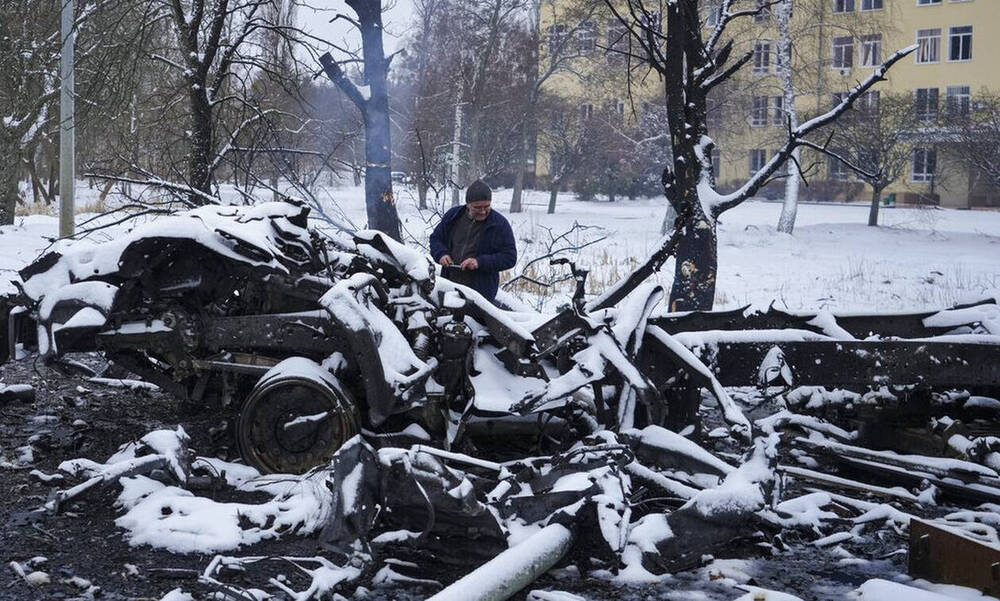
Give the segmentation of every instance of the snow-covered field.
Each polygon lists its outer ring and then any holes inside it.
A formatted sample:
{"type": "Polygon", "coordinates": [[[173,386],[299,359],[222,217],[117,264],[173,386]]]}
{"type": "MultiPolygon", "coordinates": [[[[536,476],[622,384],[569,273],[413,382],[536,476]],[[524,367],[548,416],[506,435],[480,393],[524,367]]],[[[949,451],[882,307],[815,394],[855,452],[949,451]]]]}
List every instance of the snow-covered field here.
{"type": "MultiPolygon", "coordinates": [[[[723,215],[720,224],[719,274],[715,308],[732,308],[749,304],[766,305],[774,301],[779,308],[792,310],[879,311],[938,308],[987,295],[1000,287],[1000,212],[902,208],[883,209],[879,228],[866,227],[868,208],[862,204],[809,204],[800,206],[795,235],[780,234],[775,230],[780,204],[750,201],[723,215]]],[[[497,190],[492,205],[510,218],[518,241],[519,263],[511,275],[521,274],[529,261],[558,249],[571,249],[560,254],[591,270],[588,292],[596,292],[624,275],[657,247],[665,206],[662,198],[615,201],[576,201],[573,194],[560,194],[555,215],[546,215],[547,191],[527,191],[524,213],[508,214],[510,190],[497,190]],[[570,235],[551,242],[567,231],[570,235]]],[[[0,269],[10,271],[30,262],[57,232],[54,216],[30,215],[18,218],[16,227],[0,228],[0,269]]],[[[399,210],[408,242],[426,247],[426,240],[438,217],[434,210],[417,211],[415,191],[405,188],[397,191],[399,210]]],[[[320,196],[331,216],[356,227],[365,227],[363,188],[348,187],[325,190],[320,196]]],[[[515,286],[513,292],[535,306],[544,304],[551,308],[567,300],[571,290],[569,282],[556,290],[515,286]]],[[[548,260],[535,263],[526,273],[536,278],[551,279],[566,272],[565,268],[548,268],[548,260]]],[[[656,277],[660,284],[669,287],[674,264],[671,260],[656,277]]],[[[81,184],[78,203],[85,206],[93,192],[81,184]]]]}
{"type": "MultiPolygon", "coordinates": [[[[995,294],[1000,287],[1000,212],[892,208],[883,211],[881,228],[866,227],[866,205],[814,204],[801,206],[795,236],[775,232],[780,204],[751,201],[725,214],[721,224],[717,309],[775,302],[779,308],[794,310],[885,311],[938,308],[995,294]]],[[[774,565],[765,557],[734,560],[717,558],[698,569],[663,577],[655,587],[618,591],[614,582],[580,582],[580,573],[567,569],[552,575],[555,584],[586,595],[537,590],[526,597],[535,601],[596,601],[606,599],[688,599],[791,600],[798,598],[756,588],[761,583],[812,598],[853,598],[871,601],[971,599],[988,600],[972,590],[907,580],[895,549],[880,558],[859,558],[836,544],[832,550],[806,543],[774,565]]],[[[657,247],[665,207],[662,199],[621,200],[615,203],[575,200],[572,194],[560,195],[555,215],[546,215],[547,192],[527,192],[525,212],[510,216],[518,241],[520,260],[513,273],[544,279],[558,273],[542,261],[525,270],[531,260],[555,252],[591,270],[589,291],[595,293],[624,275],[657,247]]],[[[56,217],[34,209],[17,218],[15,226],[0,227],[0,286],[51,244],[57,229],[56,217]]],[[[366,224],[362,189],[351,187],[327,190],[323,195],[325,212],[342,223],[361,228],[366,224]]],[[[423,247],[438,217],[434,210],[417,211],[414,191],[400,189],[398,204],[408,242],[423,247]]],[[[204,528],[211,540],[189,537],[191,546],[171,550],[209,552],[226,548],[225,521],[208,511],[194,516],[217,529],[204,528]]],[[[512,291],[528,304],[551,309],[569,299],[569,284],[555,290],[516,288],[512,291]]],[[[145,505],[132,508],[117,525],[133,530],[136,524],[158,525],[145,505]]],[[[494,208],[506,213],[511,191],[502,189],[494,194],[494,208]]],[[[93,232],[94,239],[113,239],[124,226],[93,232]]],[[[95,206],[92,190],[80,186],[81,205],[95,206]]],[[[655,277],[668,288],[673,266],[672,261],[655,277]]],[[[417,598],[391,590],[368,598],[417,598]]],[[[178,589],[162,598],[177,601],[192,599],[178,589]]],[[[80,214],[77,222],[83,224],[93,215],[80,214]]],[[[236,523],[240,510],[235,508],[232,521],[236,523]]]]}

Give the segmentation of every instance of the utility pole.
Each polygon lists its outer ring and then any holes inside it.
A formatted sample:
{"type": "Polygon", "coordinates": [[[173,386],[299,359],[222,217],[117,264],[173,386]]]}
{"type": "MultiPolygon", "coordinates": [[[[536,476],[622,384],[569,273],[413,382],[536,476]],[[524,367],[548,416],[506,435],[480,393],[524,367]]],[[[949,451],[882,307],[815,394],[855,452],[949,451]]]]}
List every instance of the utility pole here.
{"type": "Polygon", "coordinates": [[[72,235],[74,231],[75,146],[74,56],[75,37],[74,28],[74,0],[62,0],[61,27],[61,49],[60,72],[61,85],[60,104],[60,171],[59,192],[60,200],[59,223],[59,237],[66,237],[72,235]]]}

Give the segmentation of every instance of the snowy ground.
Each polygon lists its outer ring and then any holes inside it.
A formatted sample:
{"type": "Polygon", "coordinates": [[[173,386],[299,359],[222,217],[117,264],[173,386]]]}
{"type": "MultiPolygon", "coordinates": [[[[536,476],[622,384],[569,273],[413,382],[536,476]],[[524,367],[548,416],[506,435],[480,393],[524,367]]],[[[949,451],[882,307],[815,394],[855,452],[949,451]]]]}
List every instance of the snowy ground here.
{"type": "MultiPolygon", "coordinates": [[[[1000,212],[901,208],[884,209],[879,228],[866,227],[868,208],[862,204],[811,204],[800,206],[796,233],[791,236],[775,232],[780,204],[767,202],[748,202],[723,215],[720,226],[719,270],[716,308],[726,308],[775,302],[779,308],[794,310],[872,311],[937,308],[980,297],[1000,286],[1000,212]]],[[[591,271],[588,290],[594,292],[617,280],[657,247],[665,208],[663,199],[622,200],[615,203],[575,200],[572,194],[560,194],[555,215],[546,214],[547,192],[527,191],[524,213],[509,215],[518,241],[520,260],[511,274],[521,274],[526,262],[557,249],[588,246],[563,253],[591,271]],[[551,239],[571,230],[575,222],[586,227],[551,246],[551,239]]],[[[18,227],[0,229],[0,269],[8,273],[30,261],[47,242],[42,237],[56,235],[56,219],[45,215],[18,217],[18,227]]],[[[363,189],[352,187],[326,190],[320,196],[331,216],[359,228],[365,225],[363,189]]],[[[403,226],[409,241],[423,246],[437,218],[434,210],[417,211],[414,190],[397,190],[403,226]]],[[[514,287],[514,292],[535,306],[543,302],[551,307],[564,302],[571,290],[568,284],[555,291],[514,287]]],[[[526,272],[537,277],[555,276],[564,272],[549,269],[544,260],[526,272]]],[[[494,208],[506,213],[511,191],[498,190],[494,196],[494,208]]],[[[673,268],[672,260],[656,278],[669,287],[673,268]]],[[[86,205],[91,191],[81,185],[81,205],[86,205]]]]}
{"type": "MultiPolygon", "coordinates": [[[[890,209],[883,211],[882,228],[867,228],[867,207],[860,205],[802,205],[794,237],[775,233],[780,204],[751,201],[726,214],[721,225],[717,309],[774,302],[790,310],[885,311],[938,308],[995,293],[1000,287],[1000,213],[926,209],[890,209]]],[[[778,563],[767,558],[710,561],[704,568],[672,576],[650,588],[620,589],[613,583],[584,579],[566,570],[537,584],[535,588],[571,591],[563,594],[538,592],[526,597],[538,601],[601,601],[605,599],[736,600],[770,600],[795,599],[753,589],[755,585],[801,594],[803,599],[840,599],[845,597],[873,601],[919,598],[913,589],[900,589],[899,581],[930,591],[919,600],[988,599],[971,590],[907,581],[904,539],[887,541],[886,557],[872,560],[853,555],[846,544],[823,550],[806,543],[778,563]]],[[[560,196],[556,215],[546,215],[547,192],[528,192],[526,212],[510,216],[522,256],[514,273],[520,273],[531,259],[565,246],[586,248],[566,254],[591,271],[591,292],[615,281],[657,246],[664,207],[661,199],[580,202],[568,194],[560,196]],[[550,249],[550,241],[576,224],[585,225],[550,249]]],[[[120,406],[136,396],[146,404],[146,393],[120,393],[92,383],[84,395],[68,381],[48,381],[36,371],[32,381],[54,415],[77,410],[95,424],[93,459],[104,461],[108,449],[126,440],[103,440],[96,434],[124,414],[120,406]]],[[[37,256],[56,234],[55,217],[36,213],[18,218],[15,226],[0,228],[0,280],[5,280],[37,256]]],[[[329,190],[327,212],[339,220],[364,227],[363,191],[355,187],[329,190]]],[[[414,193],[405,189],[398,194],[404,228],[414,243],[423,245],[436,219],[433,211],[416,211],[414,193]]],[[[107,556],[109,564],[135,552],[149,569],[159,561],[149,551],[124,549],[119,535],[107,524],[115,519],[108,514],[95,521],[92,544],[109,545],[118,550],[107,556]]],[[[133,588],[121,584],[121,595],[111,593],[117,574],[103,571],[84,575],[107,587],[106,598],[134,598],[137,593],[163,595],[176,586],[167,580],[133,588]]],[[[26,599],[23,586],[6,566],[0,566],[0,599],[26,599]]],[[[171,416],[164,410],[137,418],[122,417],[137,437],[171,416]]],[[[552,307],[568,300],[569,288],[536,296],[529,290],[516,291],[530,304],[552,307]]],[[[43,543],[30,543],[31,554],[17,548],[24,540],[7,539],[4,560],[26,561],[43,543]]],[[[79,455],[69,448],[58,448],[28,460],[40,465],[79,455]]],[[[370,599],[419,599],[429,591],[372,591],[370,599]]],[[[0,410],[29,421],[44,411],[37,407],[0,410]]],[[[21,430],[5,429],[0,422],[0,451],[21,434],[21,430]]],[[[46,488],[17,479],[17,495],[38,494],[46,488]]],[[[494,207],[505,213],[511,192],[502,190],[494,195],[494,207]]],[[[61,530],[48,523],[40,533],[46,537],[61,536],[61,530]]],[[[672,262],[656,277],[668,287],[672,262]]],[[[11,472],[0,471],[0,489],[7,489],[11,472]]],[[[195,558],[185,569],[203,568],[206,558],[195,558]]],[[[39,498],[16,505],[21,511],[43,500],[39,498]]],[[[22,364],[18,377],[27,378],[32,367],[22,364]]],[[[94,194],[81,186],[82,205],[94,194]]],[[[0,378],[6,384],[16,383],[8,370],[0,378]]],[[[111,238],[114,234],[104,230],[94,236],[111,238]]],[[[187,600],[179,592],[170,601],[187,600]]]]}

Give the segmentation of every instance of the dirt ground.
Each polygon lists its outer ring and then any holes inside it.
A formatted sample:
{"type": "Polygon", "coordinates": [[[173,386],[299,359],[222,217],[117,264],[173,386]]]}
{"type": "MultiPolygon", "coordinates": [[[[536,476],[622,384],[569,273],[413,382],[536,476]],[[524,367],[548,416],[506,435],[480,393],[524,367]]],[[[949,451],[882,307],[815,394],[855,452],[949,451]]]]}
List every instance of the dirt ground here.
{"type": "MultiPolygon", "coordinates": [[[[196,582],[198,576],[211,559],[210,555],[179,555],[147,547],[130,548],[113,522],[119,513],[113,506],[118,486],[90,491],[55,515],[31,514],[60,483],[41,481],[32,471],[55,474],[61,461],[82,456],[102,463],[122,445],[158,428],[182,425],[191,437],[191,446],[203,455],[223,451],[224,439],[213,439],[209,432],[223,419],[219,414],[185,412],[176,399],[157,391],[128,389],[88,381],[81,375],[67,375],[34,363],[30,358],[12,362],[0,369],[0,378],[5,385],[28,384],[34,387],[35,401],[11,400],[0,403],[0,601],[38,601],[58,599],[158,600],[177,586],[204,599],[212,592],[196,582]],[[33,568],[48,573],[51,583],[29,586],[10,566],[11,562],[24,563],[36,557],[33,568]],[[30,445],[33,457],[25,459],[23,448],[30,445]]],[[[583,578],[570,567],[541,580],[531,588],[571,591],[593,601],[608,599],[734,599],[742,593],[733,588],[734,580],[798,593],[805,598],[829,598],[832,591],[842,595],[871,577],[905,572],[905,556],[896,551],[906,545],[903,539],[888,537],[876,555],[888,556],[880,560],[846,561],[803,542],[785,541],[792,549],[779,553],[766,542],[750,543],[733,552],[742,559],[730,574],[716,565],[677,575],[656,586],[624,589],[604,581],[583,578]]],[[[290,537],[234,551],[238,555],[312,556],[317,553],[316,538],[290,537]]],[[[403,588],[375,588],[363,596],[367,599],[424,599],[438,589],[408,585],[403,588]]],[[[463,572],[429,563],[425,559],[418,576],[448,582],[463,572]]],[[[77,360],[100,370],[103,366],[96,356],[77,356],[77,360]]],[[[234,585],[263,587],[258,573],[253,580],[230,580],[234,585]]]]}

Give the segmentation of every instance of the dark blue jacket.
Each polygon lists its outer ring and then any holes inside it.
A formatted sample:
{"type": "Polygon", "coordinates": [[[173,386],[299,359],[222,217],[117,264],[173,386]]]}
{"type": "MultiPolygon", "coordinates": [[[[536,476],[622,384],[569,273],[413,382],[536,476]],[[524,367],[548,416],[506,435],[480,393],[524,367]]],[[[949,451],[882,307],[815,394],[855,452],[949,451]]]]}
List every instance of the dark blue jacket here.
{"type": "MultiPolygon", "coordinates": [[[[489,300],[494,300],[499,286],[499,272],[515,267],[517,254],[513,232],[508,220],[495,210],[491,210],[485,221],[476,257],[479,267],[474,272],[474,282],[472,287],[489,300]]],[[[456,219],[466,211],[465,206],[457,206],[447,211],[430,236],[430,252],[436,263],[442,256],[450,252],[452,227],[456,219]]]]}

